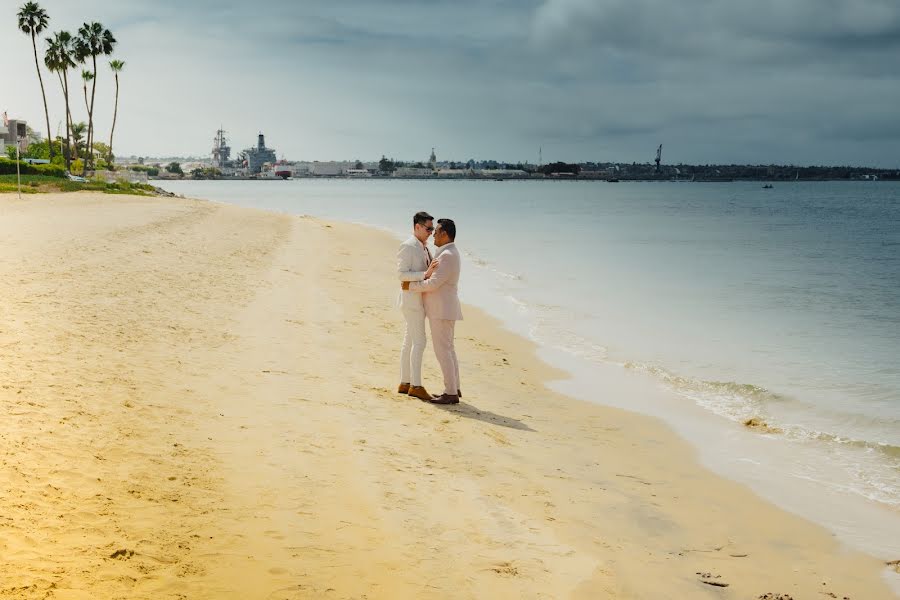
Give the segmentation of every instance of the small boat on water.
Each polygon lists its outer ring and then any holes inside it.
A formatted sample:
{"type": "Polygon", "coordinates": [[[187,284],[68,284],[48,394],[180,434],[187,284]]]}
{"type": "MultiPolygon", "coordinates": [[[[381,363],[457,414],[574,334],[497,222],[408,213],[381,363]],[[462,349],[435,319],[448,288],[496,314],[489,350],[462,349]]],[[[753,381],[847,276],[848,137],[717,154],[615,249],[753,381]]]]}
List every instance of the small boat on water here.
{"type": "Polygon", "coordinates": [[[763,189],[773,189],[773,185],[769,184],[765,184],[765,185],[761,187],[763,187],[763,189]]]}
{"type": "Polygon", "coordinates": [[[618,183],[619,181],[619,179],[615,178],[610,178],[606,180],[606,182],[611,183],[618,183]]]}

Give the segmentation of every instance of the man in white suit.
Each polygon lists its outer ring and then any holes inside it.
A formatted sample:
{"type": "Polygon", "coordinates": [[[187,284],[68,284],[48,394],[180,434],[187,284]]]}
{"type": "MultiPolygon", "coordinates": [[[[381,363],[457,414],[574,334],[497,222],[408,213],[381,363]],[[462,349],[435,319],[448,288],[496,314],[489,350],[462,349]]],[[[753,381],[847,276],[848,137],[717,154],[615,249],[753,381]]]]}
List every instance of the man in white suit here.
{"type": "Polygon", "coordinates": [[[436,404],[458,404],[460,399],[459,367],[454,344],[455,322],[463,319],[458,294],[458,283],[460,275],[460,256],[455,244],[456,230],[455,223],[450,219],[439,219],[434,232],[434,242],[438,249],[438,255],[435,260],[436,266],[430,276],[421,280],[404,281],[401,286],[404,291],[421,292],[423,297],[425,312],[429,320],[435,354],[442,371],[444,382],[444,393],[427,400],[436,404]]]}
{"type": "MultiPolygon", "coordinates": [[[[422,385],[422,361],[426,343],[425,320],[426,314],[422,294],[405,290],[401,291],[400,306],[406,323],[406,327],[401,353],[400,383],[398,393],[410,395],[425,401],[431,400],[431,396],[422,385]]],[[[433,232],[433,217],[425,212],[420,212],[413,216],[413,235],[401,245],[397,255],[398,277],[402,283],[422,281],[432,275],[432,256],[426,242],[433,232]]]]}

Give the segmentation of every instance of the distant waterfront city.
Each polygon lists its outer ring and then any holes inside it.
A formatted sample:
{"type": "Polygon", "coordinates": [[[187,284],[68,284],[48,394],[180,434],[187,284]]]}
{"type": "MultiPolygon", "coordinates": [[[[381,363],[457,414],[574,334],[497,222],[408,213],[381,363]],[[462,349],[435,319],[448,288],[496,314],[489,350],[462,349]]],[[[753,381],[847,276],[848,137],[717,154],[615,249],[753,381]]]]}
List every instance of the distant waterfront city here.
{"type": "MultiPolygon", "coordinates": [[[[578,162],[544,161],[541,148],[537,149],[538,162],[514,162],[490,159],[439,160],[434,147],[429,155],[419,160],[413,159],[398,160],[384,155],[378,160],[290,160],[278,157],[276,150],[267,146],[264,134],[259,133],[255,145],[238,152],[234,158],[224,129],[218,129],[210,153],[205,156],[182,156],[148,157],[133,155],[114,158],[109,170],[96,174],[109,181],[118,180],[140,183],[150,180],[194,179],[203,180],[271,180],[305,178],[485,179],[491,180],[523,179],[627,181],[725,182],[732,181],[757,181],[900,180],[900,169],[887,169],[862,166],[809,166],[766,164],[666,164],[661,144],[655,151],[655,160],[644,162],[585,161],[578,162]]],[[[45,156],[47,146],[40,133],[28,128],[28,136],[18,138],[15,133],[16,122],[26,126],[24,121],[9,120],[9,126],[0,125],[0,151],[14,158],[14,148],[17,143],[24,159],[32,163],[50,163],[45,156]]],[[[100,143],[102,149],[98,156],[108,149],[100,143]]]]}
{"type": "Polygon", "coordinates": [[[311,177],[438,179],[566,179],[619,181],[673,181],[696,182],[822,180],[900,180],[900,170],[870,168],[862,166],[830,166],[690,164],[665,164],[662,145],[656,148],[655,160],[646,163],[606,162],[589,161],[570,163],[558,161],[508,162],[489,159],[439,160],[434,147],[424,160],[397,160],[383,156],[378,160],[357,160],[331,161],[278,159],[276,150],[267,146],[264,135],[260,132],[255,146],[242,150],[234,159],[224,130],[220,129],[216,134],[210,154],[205,157],[175,157],[149,158],[133,156],[116,161],[125,169],[148,173],[149,179],[281,179],[311,177]]]}

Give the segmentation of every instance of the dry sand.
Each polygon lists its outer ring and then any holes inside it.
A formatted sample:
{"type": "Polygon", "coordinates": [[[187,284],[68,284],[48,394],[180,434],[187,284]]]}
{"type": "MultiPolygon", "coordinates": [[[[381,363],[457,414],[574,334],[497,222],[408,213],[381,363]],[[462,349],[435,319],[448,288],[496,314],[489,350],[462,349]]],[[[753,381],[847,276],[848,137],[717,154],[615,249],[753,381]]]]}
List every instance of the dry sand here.
{"type": "MultiPolygon", "coordinates": [[[[559,376],[537,360],[532,346],[470,307],[457,331],[465,403],[450,409],[429,405],[395,394],[400,328],[393,263],[397,241],[365,228],[187,200],[87,195],[0,196],[0,598],[755,598],[764,597],[879,599],[893,597],[879,577],[882,561],[843,549],[826,531],[765,503],[740,485],[718,478],[699,466],[689,447],[657,420],[574,400],[548,391],[544,382],[559,376]]],[[[652,386],[612,371],[597,400],[615,394],[655,393],[652,386]]],[[[439,372],[430,351],[426,355],[426,385],[439,392],[439,372]]]]}

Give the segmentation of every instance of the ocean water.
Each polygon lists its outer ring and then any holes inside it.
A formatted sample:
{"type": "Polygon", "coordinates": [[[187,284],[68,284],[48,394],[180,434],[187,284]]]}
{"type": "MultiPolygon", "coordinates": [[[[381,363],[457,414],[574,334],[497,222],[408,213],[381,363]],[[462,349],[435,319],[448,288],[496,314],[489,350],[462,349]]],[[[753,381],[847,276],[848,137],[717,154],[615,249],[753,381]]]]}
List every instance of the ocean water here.
{"type": "Polygon", "coordinates": [[[454,218],[466,260],[461,288],[462,300],[483,307],[538,343],[549,361],[570,371],[574,379],[561,387],[590,399],[591,380],[612,366],[656,382],[673,400],[621,406],[663,417],[697,446],[705,463],[752,486],[760,494],[831,527],[846,540],[874,552],[900,554],[900,184],[884,182],[782,183],[767,191],[757,183],[662,183],[322,180],[235,182],[165,182],[164,188],[180,194],[272,210],[368,224],[405,238],[416,210],[454,218]],[[755,416],[777,432],[749,431],[740,423],[755,416]]]}

